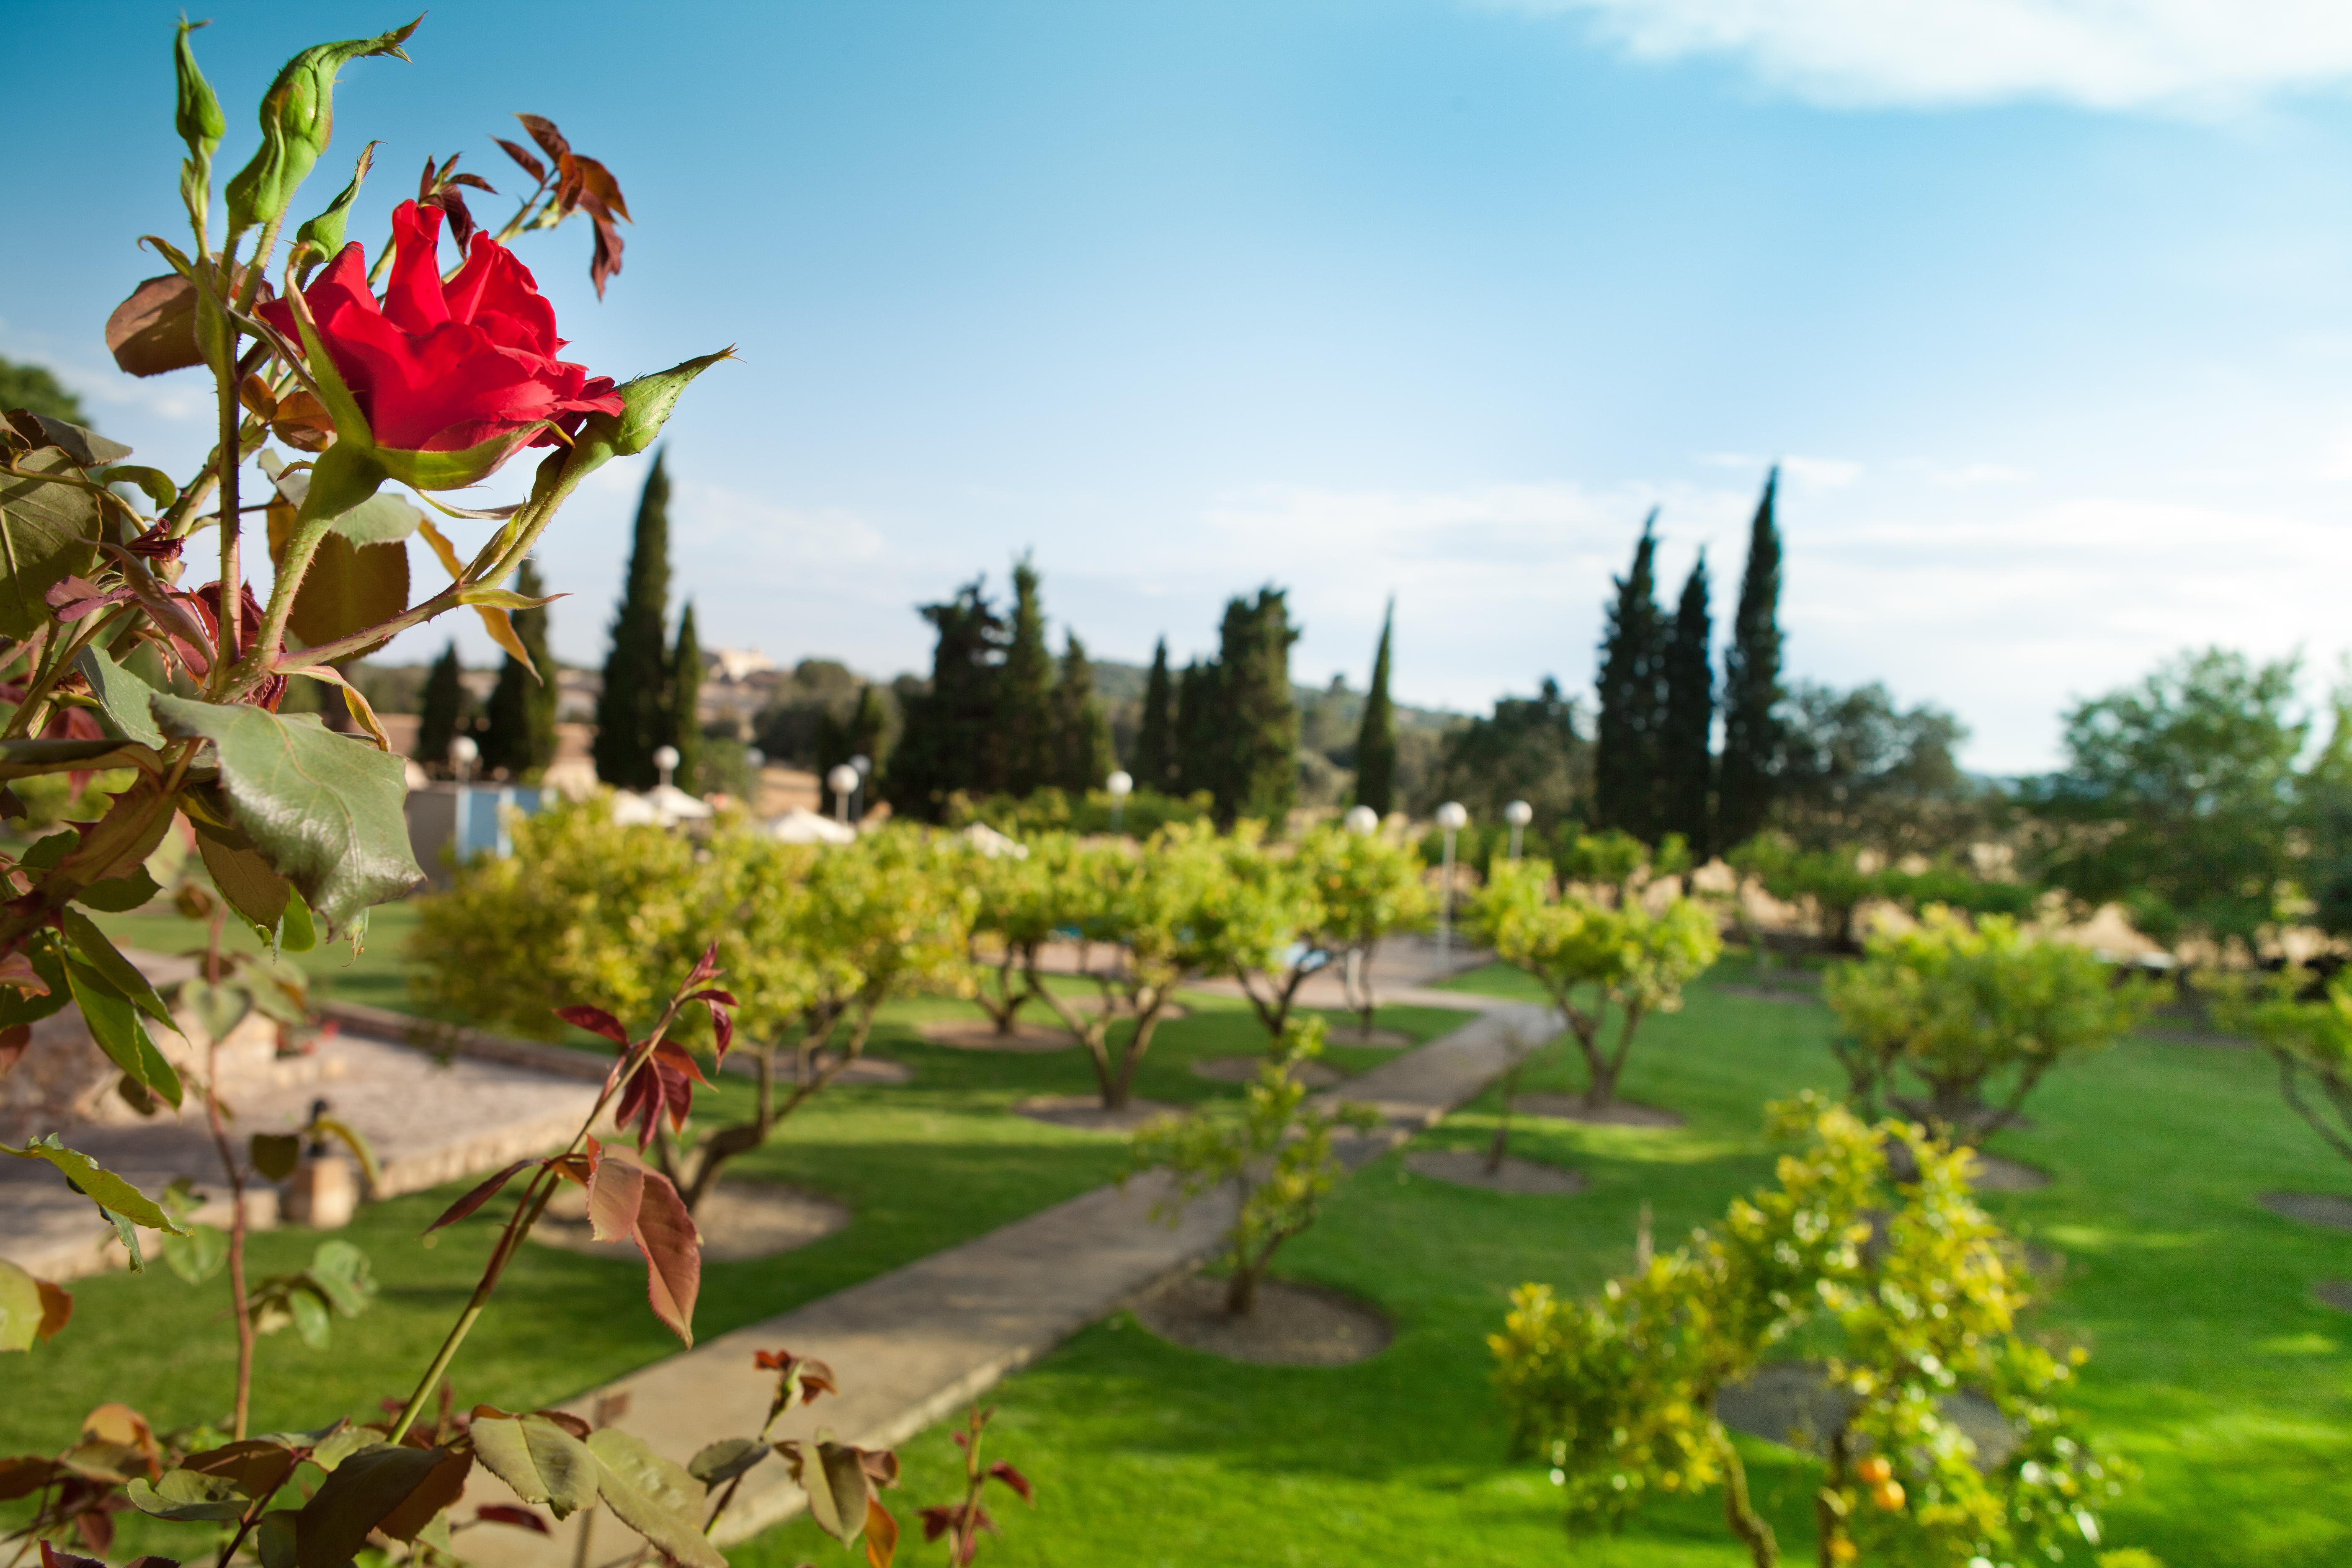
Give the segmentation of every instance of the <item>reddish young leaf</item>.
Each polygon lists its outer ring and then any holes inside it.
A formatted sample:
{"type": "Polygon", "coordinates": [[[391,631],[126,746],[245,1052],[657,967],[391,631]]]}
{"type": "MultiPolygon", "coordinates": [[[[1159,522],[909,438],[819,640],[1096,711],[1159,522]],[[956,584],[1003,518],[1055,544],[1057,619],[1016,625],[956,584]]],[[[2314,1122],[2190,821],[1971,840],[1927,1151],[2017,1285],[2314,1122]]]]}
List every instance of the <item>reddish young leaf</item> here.
{"type": "Polygon", "coordinates": [[[57,1551],[49,1541],[45,1539],[40,1542],[40,1558],[44,1568],[106,1568],[106,1564],[100,1560],[57,1551]]]}
{"type": "Polygon", "coordinates": [[[692,1317],[698,1290],[701,1262],[700,1238],[691,1216],[671,1183],[658,1172],[644,1172],[643,1196],[637,1212],[635,1239],[647,1264],[649,1302],[656,1315],[689,1346],[693,1343],[692,1317]]]}
{"type": "Polygon", "coordinates": [[[447,184],[468,186],[478,189],[486,194],[496,195],[496,189],[483,177],[469,172],[450,176],[447,184]]]}
{"type": "Polygon", "coordinates": [[[457,1199],[422,1233],[428,1236],[440,1229],[464,1219],[478,1210],[499,1191],[515,1175],[536,1162],[527,1158],[516,1162],[492,1175],[457,1199]]]}
{"type": "Polygon", "coordinates": [[[600,161],[574,153],[566,164],[566,173],[583,194],[583,205],[593,197],[593,204],[606,207],[624,220],[634,222],[615,179],[600,161]]]}
{"type": "Polygon", "coordinates": [[[66,1327],[73,1313],[74,1299],[72,1294],[52,1281],[36,1280],[42,1309],[42,1317],[36,1331],[38,1341],[47,1342],[66,1327]]]}
{"type": "Polygon", "coordinates": [[[602,1008],[584,1005],[576,1005],[554,1009],[558,1017],[579,1027],[600,1035],[614,1042],[625,1050],[631,1043],[626,1030],[614,1016],[602,1008]]]}
{"type": "Polygon", "coordinates": [[[923,1524],[924,1537],[927,1543],[936,1541],[960,1521],[961,1505],[937,1505],[921,1509],[919,1515],[923,1524]]]}
{"type": "Polygon", "coordinates": [[[656,1046],[651,1058],[680,1075],[708,1087],[709,1081],[690,1052],[670,1040],[665,1039],[656,1046]]]}
{"type": "Polygon", "coordinates": [[[546,167],[534,154],[513,142],[501,138],[494,138],[495,142],[515,162],[536,181],[544,182],[546,178],[546,167]]]}
{"type": "Polygon", "coordinates": [[[539,146],[552,159],[559,161],[570,153],[570,144],[552,121],[543,117],[530,114],[518,113],[516,117],[539,146]]]}
{"type": "Polygon", "coordinates": [[[632,1160],[615,1151],[608,1151],[595,1163],[588,1185],[587,1208],[593,1238],[600,1241],[634,1240],[647,1173],[632,1160]]]}
{"type": "Polygon", "coordinates": [[[61,1467],[53,1459],[42,1456],[26,1455],[0,1458],[0,1501],[12,1500],[27,1496],[49,1485],[62,1473],[61,1467]]]}
{"type": "MultiPolygon", "coordinates": [[[[583,1441],[590,1436],[593,1429],[587,1421],[574,1415],[554,1409],[541,1409],[531,1413],[546,1419],[583,1441]]],[[[626,1394],[607,1397],[618,1400],[625,1411],[626,1401],[626,1394]]],[[[618,1420],[620,1413],[616,1413],[610,1418],[618,1420]]]]}
{"type": "Polygon", "coordinates": [[[1010,1463],[1000,1460],[992,1465],[987,1473],[990,1478],[997,1480],[1014,1490],[1026,1502],[1034,1505],[1034,1497],[1032,1484],[1010,1463]]]}
{"type": "Polygon", "coordinates": [[[877,1500],[868,1497],[866,1534],[866,1556],[870,1568],[889,1568],[895,1553],[899,1531],[896,1520],[877,1500]]]}
{"type": "Polygon", "coordinates": [[[544,1536],[552,1534],[551,1529],[541,1514],[530,1509],[509,1504],[485,1504],[477,1508],[476,1522],[501,1524],[530,1531],[544,1536]]]}
{"type": "Polygon", "coordinates": [[[717,942],[709,944],[688,978],[687,984],[690,986],[698,986],[702,982],[715,977],[719,972],[717,961],[717,942]]]}

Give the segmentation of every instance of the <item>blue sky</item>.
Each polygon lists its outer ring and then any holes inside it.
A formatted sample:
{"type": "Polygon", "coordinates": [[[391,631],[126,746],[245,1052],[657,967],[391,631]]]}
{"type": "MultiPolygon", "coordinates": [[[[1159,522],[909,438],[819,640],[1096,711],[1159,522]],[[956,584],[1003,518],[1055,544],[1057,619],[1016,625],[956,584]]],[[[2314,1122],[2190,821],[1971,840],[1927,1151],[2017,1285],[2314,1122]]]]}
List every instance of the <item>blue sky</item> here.
{"type": "MultiPolygon", "coordinates": [[[[583,362],[624,377],[731,342],[743,356],[698,384],[673,427],[675,564],[709,642],[838,656],[877,674],[923,665],[929,646],[911,606],[1034,548],[1054,616],[1109,658],[1206,651],[1223,597],[1271,579],[1292,590],[1301,679],[1364,678],[1383,599],[1398,595],[1400,695],[1472,709],[1549,674],[1587,689],[1602,601],[1649,505],[1661,504],[1670,591],[1706,545],[1726,616],[1763,468],[1783,460],[1791,672],[1945,703],[1972,727],[1971,764],[2014,771],[2052,760],[2060,709],[2192,642],[2305,654],[2317,688],[2345,648],[2352,464],[2351,25],[2303,0],[1560,0],[1552,4],[590,4],[438,6],[399,61],[362,60],[343,74],[335,148],[297,207],[323,204],[367,139],[385,141],[355,235],[372,245],[425,155],[457,151],[504,189],[510,110],[544,112],[617,173],[635,213],[624,274],[598,304],[579,226],[521,242],[583,362]]],[[[154,266],[132,240],[174,226],[168,4],[9,0],[0,112],[16,163],[49,170],[42,208],[0,227],[0,353],[50,363],[150,459],[184,468],[205,447],[208,394],[194,372],[138,384],[113,372],[99,337],[107,310],[154,266]]],[[[250,151],[254,99],[293,48],[404,20],[397,6],[227,3],[197,44],[232,118],[226,168],[250,151]]],[[[550,535],[558,653],[599,660],[641,468],[609,468],[550,535]]],[[[408,637],[392,657],[429,657],[440,632],[408,637]]]]}

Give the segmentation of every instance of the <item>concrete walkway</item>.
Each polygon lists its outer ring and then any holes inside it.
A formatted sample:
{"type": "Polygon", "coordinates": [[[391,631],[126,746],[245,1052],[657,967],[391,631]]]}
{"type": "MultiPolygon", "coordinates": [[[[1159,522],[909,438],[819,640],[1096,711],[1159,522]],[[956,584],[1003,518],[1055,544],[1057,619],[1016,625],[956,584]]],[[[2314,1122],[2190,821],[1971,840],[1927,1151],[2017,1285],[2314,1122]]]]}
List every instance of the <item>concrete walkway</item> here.
{"type": "MultiPolygon", "coordinates": [[[[829,1363],[845,1392],[780,1423],[778,1436],[806,1436],[821,1427],[861,1447],[888,1446],[909,1438],[1081,1329],[1213,1254],[1232,1215],[1230,1198],[1192,1205],[1174,1229],[1150,1220],[1148,1210],[1164,1188],[1157,1179],[1139,1179],[1125,1190],[1102,1188],[806,1306],[711,1340],[572,1401],[567,1408],[587,1416],[601,1398],[623,1393],[631,1400],[620,1425],[681,1463],[711,1440],[757,1432],[772,1391],[772,1375],[753,1370],[753,1352],[783,1348],[829,1363]]],[[[1521,1055],[1558,1032],[1558,1020],[1537,1006],[1487,1004],[1482,1016],[1322,1097],[1373,1105],[1385,1118],[1381,1131],[1349,1140],[1341,1152],[1351,1168],[1370,1163],[1470,1099],[1521,1055]]],[[[799,1513],[805,1499],[773,1457],[749,1473],[714,1535],[722,1545],[741,1540],[799,1513]]],[[[484,1568],[567,1568],[574,1562],[581,1515],[546,1539],[503,1528],[468,1531],[466,1555],[484,1568]]],[[[586,1562],[601,1565],[635,1556],[638,1538],[607,1519],[596,1525],[586,1562]]],[[[458,1517],[480,1503],[516,1501],[502,1483],[478,1468],[458,1517]]]]}

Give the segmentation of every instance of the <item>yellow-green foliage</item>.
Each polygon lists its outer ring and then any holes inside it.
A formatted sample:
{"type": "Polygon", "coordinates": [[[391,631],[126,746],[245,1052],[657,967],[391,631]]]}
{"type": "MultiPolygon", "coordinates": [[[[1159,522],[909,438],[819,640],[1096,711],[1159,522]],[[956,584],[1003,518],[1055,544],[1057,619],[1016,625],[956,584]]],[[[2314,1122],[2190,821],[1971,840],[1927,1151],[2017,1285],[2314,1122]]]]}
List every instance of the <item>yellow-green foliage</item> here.
{"type": "Polygon", "coordinates": [[[2205,988],[2215,993],[2215,1019],[2224,1027],[2259,1040],[2279,1067],[2282,1089],[2290,1105],[2336,1152],[2352,1160],[2352,970],[2333,976],[2317,997],[2306,997],[2313,977],[2308,970],[2290,968],[2274,974],[2244,974],[2206,981],[2205,988]],[[2322,1090],[2316,1103],[2304,1092],[2306,1079],[2322,1090]]]}
{"type": "Polygon", "coordinates": [[[625,1018],[644,1016],[713,941],[728,985],[740,1000],[738,1025],[752,1040],[770,1040],[898,993],[964,987],[970,924],[977,901],[964,852],[913,829],[885,829],[842,847],[781,845],[743,817],[724,818],[705,845],[654,826],[615,826],[605,797],[551,806],[513,825],[513,853],[462,868],[451,890],[424,901],[414,942],[414,985],[425,1000],[486,1021],[551,1038],[558,1033],[554,1006],[588,1002],[625,1018]]]}
{"type": "Polygon", "coordinates": [[[1294,1067],[1320,1054],[1326,1027],[1321,1017],[1290,1019],[1277,1051],[1259,1068],[1236,1115],[1224,1106],[1207,1106],[1187,1116],[1160,1118],[1137,1131],[1131,1153],[1136,1170],[1164,1169],[1174,1178],[1175,1192],[1153,1210],[1171,1223],[1188,1203],[1221,1187],[1232,1187],[1240,1198],[1238,1216],[1226,1238],[1230,1310],[1247,1313],[1258,1283],[1281,1245],[1311,1226],[1343,1169],[1331,1146],[1337,1127],[1377,1125],[1377,1114],[1350,1105],[1330,1113],[1312,1107],[1294,1067]]]}
{"type": "Polygon", "coordinates": [[[1319,945],[1333,952],[1367,950],[1388,933],[1418,924],[1433,910],[1434,898],[1423,880],[1424,863],[1416,847],[1378,833],[1357,833],[1338,823],[1326,823],[1303,835],[1290,861],[1295,875],[1307,887],[1318,908],[1313,934],[1319,945]]]}
{"type": "Polygon", "coordinates": [[[1949,911],[1931,909],[1918,930],[1873,938],[1864,960],[1831,972],[1824,991],[1853,1040],[1841,1049],[1856,1090],[1866,1100],[1883,1090],[1894,1104],[1964,1140],[1980,1137],[2007,1120],[2044,1072],[2063,1059],[2103,1048],[2138,1026],[2168,993],[2159,983],[2143,980],[2116,983],[2110,966],[2084,947],[2034,936],[2009,917],[1986,916],[1973,927],[1949,911]],[[1904,1094],[1898,1074],[1910,1073],[1927,1087],[1924,1099],[1904,1094]],[[2003,1080],[2004,1104],[1991,1108],[1986,1095],[1997,1079],[2003,1080]]]}
{"type": "Polygon", "coordinates": [[[1827,1353],[1826,1378],[1852,1400],[1852,1416],[1834,1440],[1819,1519],[1825,1531],[1848,1536],[1867,1560],[1963,1567],[1973,1559],[2016,1563],[2099,1542],[2098,1510],[2120,1486],[2115,1464],[2097,1456],[2055,1404],[2081,1357],[2059,1358],[2017,1332],[2017,1316],[2030,1299],[2015,1246],[1969,1194],[1969,1151],[1941,1147],[1893,1122],[1874,1126],[1810,1096],[1772,1109],[1778,1132],[1810,1134],[1807,1145],[1780,1160],[1777,1184],[1733,1203],[1721,1221],[1587,1301],[1563,1301],[1546,1286],[1523,1286],[1491,1347],[1518,1444],[1558,1470],[1572,1521],[1603,1525],[1657,1494],[1685,1495],[1724,1484],[1744,1489],[1738,1458],[1713,1411],[1720,1390],[1745,1378],[1801,1328],[1827,1353]],[[1963,1389],[1992,1401],[2017,1437],[2015,1451],[1987,1469],[1943,1402],[1963,1389]],[[1875,1505],[1855,1463],[1865,1453],[1885,1457],[1903,1492],[1897,1507],[1875,1505]],[[1917,1166],[1916,1182],[1893,1178],[1886,1150],[1900,1142],[1917,1166]]]}

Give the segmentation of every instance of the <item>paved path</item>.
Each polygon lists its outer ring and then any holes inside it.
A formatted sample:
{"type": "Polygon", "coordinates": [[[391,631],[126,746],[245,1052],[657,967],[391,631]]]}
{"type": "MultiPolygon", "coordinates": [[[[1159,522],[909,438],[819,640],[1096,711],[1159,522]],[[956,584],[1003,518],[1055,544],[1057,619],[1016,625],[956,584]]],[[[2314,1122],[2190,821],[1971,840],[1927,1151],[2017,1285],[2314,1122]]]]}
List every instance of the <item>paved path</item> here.
{"type": "MultiPolygon", "coordinates": [[[[242,1149],[251,1133],[290,1131],[307,1122],[313,1100],[320,1098],[368,1139],[384,1169],[378,1197],[415,1192],[491,1169],[566,1142],[594,1101],[604,1069],[598,1065],[593,1083],[497,1061],[470,1058],[445,1061],[404,1045],[362,1037],[350,1028],[323,1048],[313,1081],[240,1086],[225,1096],[234,1107],[233,1146],[242,1149]]],[[[0,1255],[44,1279],[65,1279],[122,1266],[125,1254],[90,1203],[68,1189],[45,1162],[0,1160],[0,1255]]],[[[60,1128],[60,1138],[152,1194],[185,1174],[215,1199],[197,1217],[222,1226],[228,1222],[226,1180],[199,1102],[192,1096],[176,1120],[167,1109],[152,1121],[60,1128]]],[[[248,1193],[248,1220],[263,1226],[276,1222],[275,1190],[248,1193]]],[[[592,1064],[587,1053],[562,1053],[592,1064]]]]}
{"type": "MultiPolygon", "coordinates": [[[[757,1431],[772,1389],[772,1376],[752,1369],[755,1350],[784,1348],[828,1362],[845,1391],[781,1423],[779,1436],[802,1436],[825,1426],[847,1441],[868,1447],[900,1443],[957,1409],[1005,1374],[1044,1355],[1069,1335],[1213,1253],[1231,1215],[1230,1199],[1194,1204],[1172,1230],[1147,1216],[1160,1185],[1140,1179],[1125,1190],[1102,1188],[781,1316],[725,1334],[575,1399],[566,1407],[587,1415],[601,1397],[625,1392],[631,1405],[619,1424],[681,1463],[711,1440],[757,1431]]],[[[1387,1125],[1343,1148],[1351,1167],[1370,1163],[1473,1097],[1518,1055],[1556,1032],[1557,1023],[1539,1007],[1488,1004],[1482,1016],[1351,1081],[1334,1095],[1380,1109],[1387,1125]]],[[[725,1545],[798,1514],[805,1500],[773,1458],[751,1472],[715,1533],[725,1545]]],[[[545,1539],[505,1529],[469,1531],[466,1555],[484,1568],[569,1568],[575,1557],[579,1515],[545,1539]]],[[[607,1563],[635,1555],[637,1539],[608,1519],[594,1528],[588,1563],[607,1563]]],[[[477,1469],[467,1504],[516,1500],[500,1482],[477,1469]]]]}

